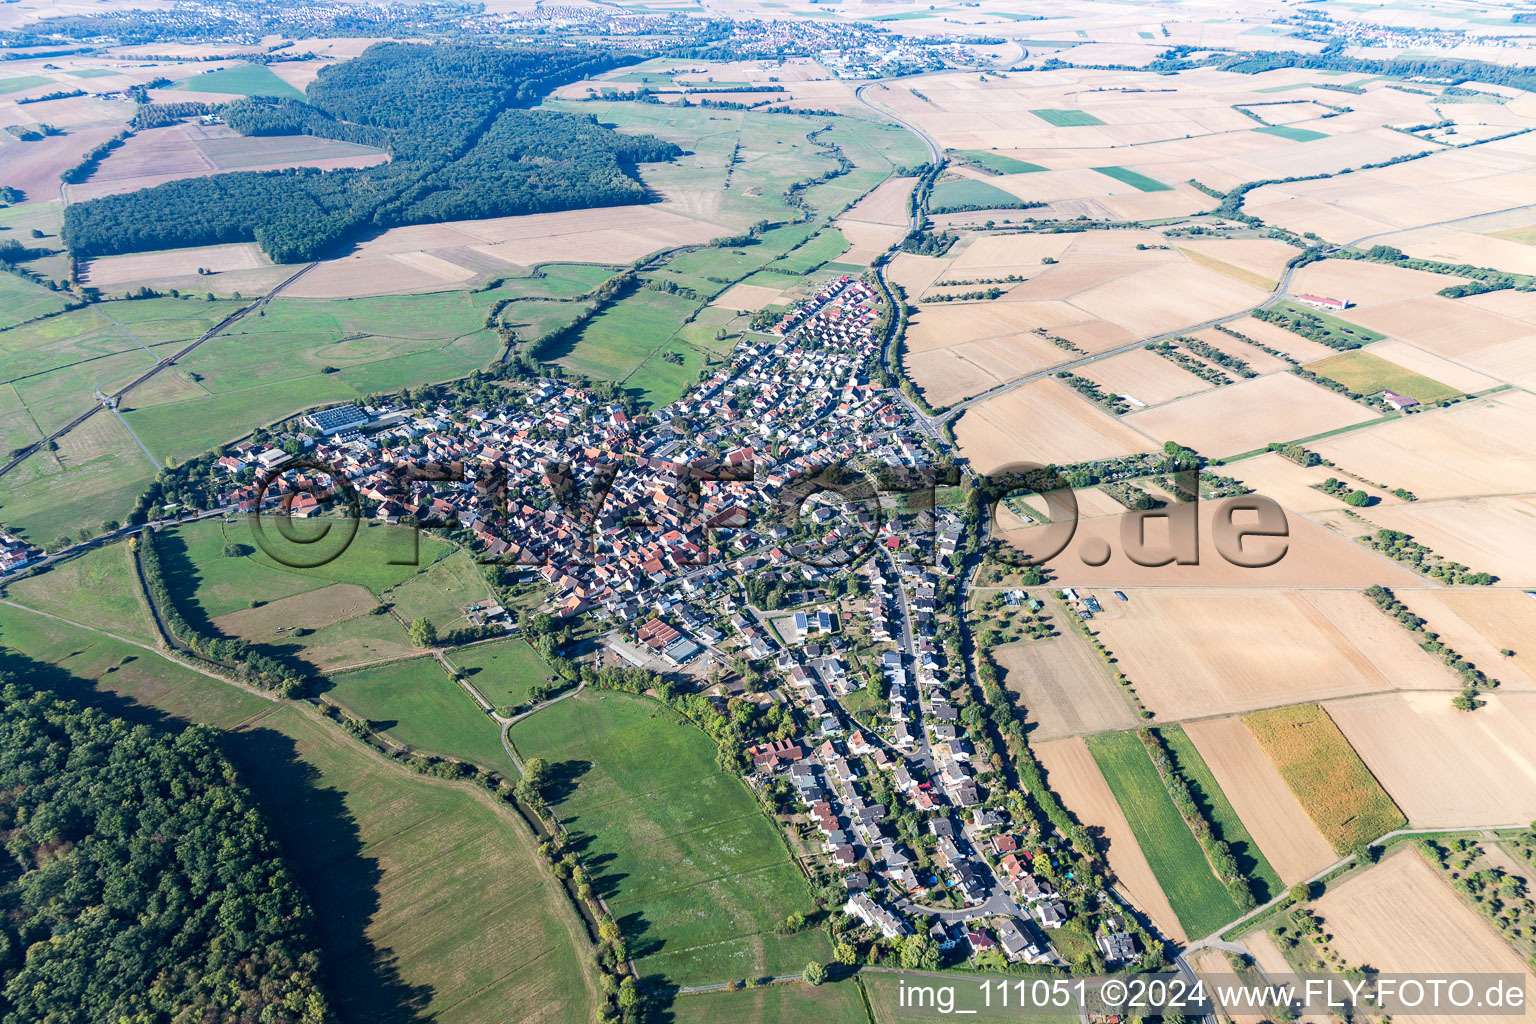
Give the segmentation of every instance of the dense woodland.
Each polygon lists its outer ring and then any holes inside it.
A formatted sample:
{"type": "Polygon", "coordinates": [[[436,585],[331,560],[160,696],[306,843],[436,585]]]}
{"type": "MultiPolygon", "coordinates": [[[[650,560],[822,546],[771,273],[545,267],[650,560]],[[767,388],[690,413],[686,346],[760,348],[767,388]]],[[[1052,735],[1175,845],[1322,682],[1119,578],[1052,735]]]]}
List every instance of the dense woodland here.
{"type": "Polygon", "coordinates": [[[148,189],[69,205],[61,237],[80,258],[156,249],[256,241],[275,262],[301,262],[318,258],[360,232],[410,224],[645,202],[647,193],[632,169],[639,162],[670,159],[680,154],[678,147],[649,136],[627,136],[598,125],[594,118],[523,109],[556,85],[613,67],[613,60],[574,50],[512,50],[473,46],[432,46],[380,43],[353,60],[324,69],[308,91],[309,102],[245,98],[222,110],[230,126],[248,135],[309,134],[386,148],[392,161],[374,167],[323,172],[311,167],[270,172],[238,172],[174,181],[148,189]]]}
{"type": "Polygon", "coordinates": [[[334,1019],[319,982],[310,904],[286,866],[255,802],[219,748],[214,731],[200,726],[174,734],[134,725],[8,680],[0,694],[0,823],[7,855],[0,883],[0,1019],[5,1024],[119,1022],[170,1024],[174,1021],[321,1024],[334,1019]]]}

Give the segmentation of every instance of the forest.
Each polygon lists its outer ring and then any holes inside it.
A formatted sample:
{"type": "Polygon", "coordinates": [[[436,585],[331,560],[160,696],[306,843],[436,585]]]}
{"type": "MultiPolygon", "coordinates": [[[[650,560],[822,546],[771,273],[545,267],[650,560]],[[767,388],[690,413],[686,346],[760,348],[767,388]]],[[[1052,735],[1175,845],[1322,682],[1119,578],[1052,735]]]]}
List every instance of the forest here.
{"type": "Polygon", "coordinates": [[[633,171],[635,163],[672,159],[682,151],[651,136],[628,136],[601,126],[591,117],[525,109],[552,87],[614,67],[613,59],[576,50],[508,49],[478,46],[379,43],[355,59],[323,70],[307,91],[308,102],[244,98],[222,108],[227,124],[246,135],[308,134],[385,148],[391,162],[366,168],[234,172],[169,182],[152,188],[73,204],[66,209],[62,237],[77,258],[255,240],[275,262],[303,262],[323,257],[359,233],[405,225],[645,202],[649,195],[633,171]]]}
{"type": "Polygon", "coordinates": [[[8,855],[0,889],[0,1022],[117,1022],[164,1024],[176,1021],[256,1021],[278,1024],[325,1024],[334,1018],[320,984],[311,905],[285,863],[251,792],[241,783],[211,729],[196,726],[176,734],[129,723],[8,679],[0,693],[0,825],[8,855]]]}

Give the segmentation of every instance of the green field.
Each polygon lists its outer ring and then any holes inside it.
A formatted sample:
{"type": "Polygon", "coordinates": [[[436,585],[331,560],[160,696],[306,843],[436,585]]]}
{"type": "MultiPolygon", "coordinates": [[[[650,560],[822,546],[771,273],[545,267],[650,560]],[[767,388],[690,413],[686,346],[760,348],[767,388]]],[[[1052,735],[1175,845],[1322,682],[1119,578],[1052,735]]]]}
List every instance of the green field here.
{"type": "Polygon", "coordinates": [[[1284,125],[1264,125],[1252,130],[1299,142],[1313,141],[1329,137],[1326,133],[1284,125]]]}
{"type": "Polygon", "coordinates": [[[0,273],[0,329],[4,329],[34,318],[63,310],[69,297],[9,273],[0,273]]]}
{"type": "Polygon", "coordinates": [[[1339,853],[1347,853],[1358,844],[1372,841],[1406,824],[1406,819],[1320,704],[1304,704],[1253,713],[1242,719],[1323,835],[1339,853]]]}
{"type": "Polygon", "coordinates": [[[6,585],[3,595],[17,603],[75,621],[80,621],[129,639],[154,645],[158,639],[146,602],[137,581],[131,552],[127,542],[118,542],[93,549],[68,561],[47,566],[29,576],[6,585]]]}
{"type": "Polygon", "coordinates": [[[498,707],[515,706],[528,700],[530,687],[547,681],[551,671],[537,651],[522,639],[510,639],[488,643],[478,644],[449,652],[448,659],[455,667],[464,671],[468,680],[485,698],[498,707]]]}
{"type": "Polygon", "coordinates": [[[1116,166],[1094,167],[1093,170],[1126,184],[1130,185],[1143,192],[1170,191],[1173,187],[1155,179],[1123,167],[1116,166]]]}
{"type": "Polygon", "coordinates": [[[985,169],[1001,174],[1029,173],[1047,170],[1045,167],[1001,154],[983,150],[962,150],[957,153],[972,163],[985,169]]]}
{"type": "MultiPolygon", "coordinates": [[[[969,974],[946,971],[943,975],[924,977],[891,973],[862,973],[858,979],[864,987],[874,1024],[938,1024],[964,1018],[954,1014],[943,1014],[936,1010],[926,1012],[911,1005],[901,1006],[900,996],[902,984],[927,983],[955,986],[954,1005],[957,1009],[980,1013],[980,1019],[1003,1015],[994,1001],[991,1012],[987,1015],[981,986],[1001,980],[997,973],[981,973],[969,974]]],[[[1075,1014],[1051,1014],[1040,1012],[1018,1013],[1017,1019],[1027,1019],[1033,1024],[1076,1024],[1079,1019],[1075,1014]]],[[[1022,967],[1026,979],[1032,974],[1047,974],[1041,968],[1022,967]]],[[[1010,986],[1019,983],[1017,975],[1002,975],[1010,986]]],[[[991,990],[995,1000],[997,988],[991,990]]]]}
{"type": "Polygon", "coordinates": [[[827,227],[813,237],[781,258],[767,265],[768,270],[798,276],[810,273],[829,261],[835,259],[849,248],[848,240],[835,228],[827,227]]]}
{"type": "Polygon", "coordinates": [[[868,1018],[857,986],[852,979],[813,987],[798,982],[744,989],[736,992],[713,992],[690,996],[675,997],[665,1011],[672,1024],[849,1024],[868,1024],[868,1018]]]}
{"type": "Polygon", "coordinates": [[[408,622],[420,617],[430,619],[441,636],[452,630],[470,626],[461,609],[494,604],[487,585],[478,567],[470,556],[461,550],[454,550],[446,556],[431,563],[425,570],[386,592],[385,596],[401,619],[408,622]]]}
{"type": "Polygon", "coordinates": [[[1018,205],[1021,201],[1017,196],[990,184],[972,178],[938,183],[933,189],[930,200],[930,209],[935,213],[968,208],[1005,208],[1018,205]]]}
{"type": "Polygon", "coordinates": [[[1357,350],[1325,358],[1307,365],[1306,369],[1339,383],[1360,394],[1371,395],[1386,389],[1409,396],[1426,405],[1460,396],[1462,392],[1424,376],[1408,370],[1368,352],[1357,350]]]}
{"type": "MultiPolygon", "coordinates": [[[[574,340],[559,348],[542,351],[541,357],[557,362],[571,371],[599,380],[619,381],[648,404],[665,405],[679,397],[694,375],[686,375],[691,348],[673,339],[679,328],[700,305],[698,301],[641,287],[589,320],[574,340]],[[681,367],[661,359],[665,352],[677,352],[685,359],[681,367]],[[654,358],[654,362],[638,380],[630,380],[654,358]]],[[[694,352],[693,366],[702,366],[702,356],[694,352]]]]}
{"type": "Polygon", "coordinates": [[[589,691],[543,709],[512,727],[511,738],[522,758],[538,756],[549,762],[552,779],[545,794],[594,873],[594,883],[622,927],[643,980],[659,984],[692,985],[799,971],[809,959],[830,960],[827,938],[815,929],[784,938],[772,930],[789,912],[811,910],[810,892],[777,833],[743,783],[717,768],[715,745],[706,735],[658,703],[618,693],[589,691]]]}
{"type": "Polygon", "coordinates": [[[1035,109],[1030,112],[1056,127],[1068,127],[1101,125],[1106,123],[1094,115],[1084,111],[1073,109],[1035,109]]]}
{"type": "Polygon", "coordinates": [[[0,95],[21,91],[43,85],[51,84],[51,79],[40,76],[31,75],[12,78],[0,79],[0,95]]]}
{"type": "Polygon", "coordinates": [[[1185,731],[1176,724],[1157,728],[1175,763],[1206,815],[1215,825],[1221,837],[1228,845],[1243,875],[1251,881],[1257,902],[1263,903],[1282,894],[1282,882],[1229,801],[1206,763],[1185,731]]]}
{"type": "Polygon", "coordinates": [[[304,94],[279,78],[264,65],[240,64],[187,78],[171,88],[199,92],[249,96],[267,96],[303,100],[304,94]]]}
{"type": "Polygon", "coordinates": [[[1174,805],[1140,738],[1132,731],[1089,735],[1086,742],[1127,820],[1146,859],[1187,935],[1192,939],[1210,935],[1242,914],[1213,872],[1199,844],[1174,805]]]}
{"type": "MultiPolygon", "coordinates": [[[[99,413],[58,441],[57,452],[39,451],[0,479],[0,502],[6,526],[43,546],[58,546],[58,541],[84,528],[96,529],[108,518],[123,519],[158,472],[116,419],[99,413]]],[[[35,427],[26,432],[25,410],[15,419],[7,414],[22,408],[9,390],[0,386],[0,417],[7,419],[6,438],[26,443],[43,436],[35,427]]]]}
{"type": "Polygon", "coordinates": [[[451,757],[510,775],[511,764],[500,744],[498,727],[432,657],[422,657],[331,676],[325,697],[410,748],[451,757]]]}

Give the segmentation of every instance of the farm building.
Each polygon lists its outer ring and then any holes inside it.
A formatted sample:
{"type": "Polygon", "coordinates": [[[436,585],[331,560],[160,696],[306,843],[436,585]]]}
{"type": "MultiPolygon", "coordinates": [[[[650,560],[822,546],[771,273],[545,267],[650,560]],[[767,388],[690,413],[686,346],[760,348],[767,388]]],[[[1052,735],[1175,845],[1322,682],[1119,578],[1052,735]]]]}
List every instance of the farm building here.
{"type": "Polygon", "coordinates": [[[1320,308],[1332,310],[1345,310],[1352,304],[1346,299],[1340,299],[1309,294],[1303,294],[1298,297],[1300,302],[1320,308]]]}
{"type": "Polygon", "coordinates": [[[1397,411],[1402,411],[1419,405],[1418,401],[1412,397],[1399,394],[1389,390],[1383,390],[1382,395],[1383,401],[1397,411]]]}

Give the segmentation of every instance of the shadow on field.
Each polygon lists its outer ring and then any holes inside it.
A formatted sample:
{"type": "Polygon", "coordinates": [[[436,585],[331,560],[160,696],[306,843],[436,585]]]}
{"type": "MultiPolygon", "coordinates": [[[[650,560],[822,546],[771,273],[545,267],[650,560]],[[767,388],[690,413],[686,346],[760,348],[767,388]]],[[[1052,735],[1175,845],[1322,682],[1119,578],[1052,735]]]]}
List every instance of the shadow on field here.
{"type": "MultiPolygon", "coordinates": [[[[358,828],[337,789],[321,787],[318,771],[302,759],[293,740],[277,730],[258,727],[220,734],[223,748],[239,770],[241,779],[256,795],[285,856],[316,911],[313,937],[322,951],[325,990],[344,1024],[427,1024],[423,1012],[432,993],[429,987],[405,984],[391,953],[374,948],[363,931],[378,909],[376,890],[382,872],[375,860],[365,855],[358,828]]],[[[181,731],[193,723],[99,687],[53,664],[37,661],[0,645],[0,673],[134,724],[171,732],[181,731]]]]}
{"type": "Polygon", "coordinates": [[[573,794],[581,777],[592,769],[592,761],[572,759],[554,763],[548,766],[546,773],[546,781],[541,787],[541,791],[547,803],[553,807],[557,806],[573,794]]]}

